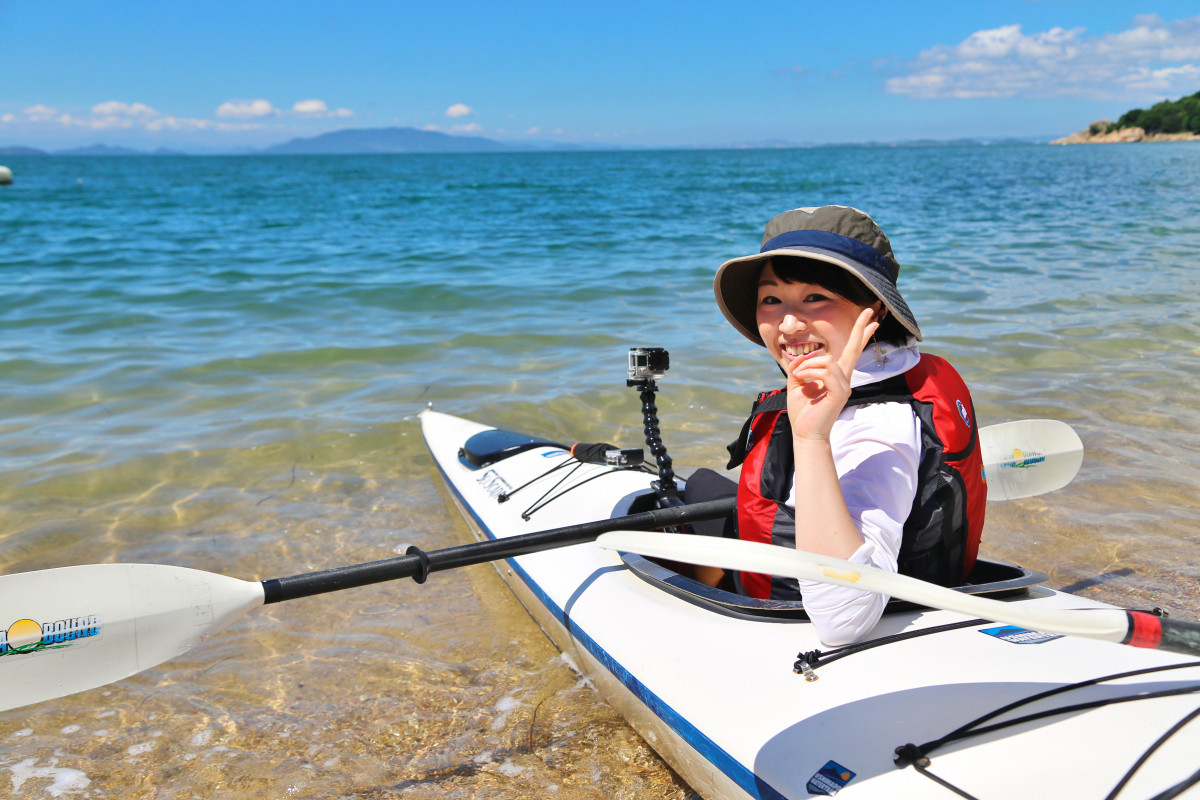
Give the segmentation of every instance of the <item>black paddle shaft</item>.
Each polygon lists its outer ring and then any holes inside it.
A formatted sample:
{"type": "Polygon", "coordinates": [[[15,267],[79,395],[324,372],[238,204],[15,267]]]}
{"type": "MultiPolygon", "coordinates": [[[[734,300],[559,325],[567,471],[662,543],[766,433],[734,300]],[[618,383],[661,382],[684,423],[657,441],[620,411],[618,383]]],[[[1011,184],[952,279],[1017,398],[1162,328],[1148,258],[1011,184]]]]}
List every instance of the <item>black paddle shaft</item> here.
{"type": "Polygon", "coordinates": [[[422,583],[430,573],[548,550],[594,540],[602,533],[618,530],[647,530],[680,525],[727,516],[735,511],[735,497],[713,501],[653,510],[637,514],[447,548],[426,553],[415,547],[409,547],[408,555],[263,581],[266,604],[409,577],[422,583]]]}

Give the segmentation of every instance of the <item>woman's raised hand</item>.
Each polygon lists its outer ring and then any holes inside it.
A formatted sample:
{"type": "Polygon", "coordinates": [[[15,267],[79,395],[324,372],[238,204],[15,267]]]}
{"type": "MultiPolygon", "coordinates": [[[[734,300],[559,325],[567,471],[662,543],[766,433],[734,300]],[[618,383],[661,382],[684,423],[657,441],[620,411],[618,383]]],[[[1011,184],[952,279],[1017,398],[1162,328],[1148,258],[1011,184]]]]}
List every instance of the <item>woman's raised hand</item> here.
{"type": "Polygon", "coordinates": [[[794,437],[822,439],[827,440],[834,422],[843,409],[851,391],[850,378],[860,356],[879,326],[876,311],[868,306],[859,315],[840,355],[835,360],[833,355],[824,349],[796,360],[789,371],[787,383],[788,415],[794,437]]]}

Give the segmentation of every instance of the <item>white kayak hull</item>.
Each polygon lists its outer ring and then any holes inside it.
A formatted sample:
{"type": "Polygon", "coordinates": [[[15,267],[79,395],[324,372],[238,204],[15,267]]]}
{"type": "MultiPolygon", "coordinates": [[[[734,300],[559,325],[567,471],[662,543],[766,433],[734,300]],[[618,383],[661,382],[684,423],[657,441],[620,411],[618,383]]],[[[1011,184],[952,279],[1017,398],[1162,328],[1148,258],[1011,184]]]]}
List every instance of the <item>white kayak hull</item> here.
{"type": "MultiPolygon", "coordinates": [[[[954,795],[917,770],[893,763],[897,746],[930,742],[991,711],[1054,688],[1127,671],[1181,664],[1197,664],[1085,687],[1018,710],[1018,714],[1149,692],[1200,686],[1200,662],[1180,656],[1078,638],[1002,637],[981,632],[998,627],[988,623],[942,631],[858,652],[817,669],[818,681],[807,681],[791,669],[799,653],[824,648],[806,621],[755,619],[718,612],[648,580],[616,554],[588,542],[495,562],[496,568],[539,625],[668,764],[705,798],[804,798],[823,793],[852,798],[922,798],[954,795]]],[[[1057,714],[945,745],[930,754],[929,772],[977,797],[1104,798],[1163,733],[1200,706],[1200,694],[1182,694],[1057,714]]],[[[467,464],[458,455],[470,437],[490,427],[428,410],[422,414],[423,435],[454,501],[478,538],[500,538],[621,515],[650,488],[651,474],[590,464],[540,477],[570,457],[554,445],[535,446],[489,465],[467,464]],[[549,494],[568,490],[524,519],[521,513],[549,494]]],[[[1147,799],[1179,783],[1200,768],[1200,724],[1185,725],[1148,759],[1118,796],[1147,799]]],[[[965,621],[961,615],[936,610],[909,610],[886,614],[871,638],[965,621]]],[[[1097,603],[1039,587],[1010,600],[1052,608],[1098,607],[1097,603]]]]}

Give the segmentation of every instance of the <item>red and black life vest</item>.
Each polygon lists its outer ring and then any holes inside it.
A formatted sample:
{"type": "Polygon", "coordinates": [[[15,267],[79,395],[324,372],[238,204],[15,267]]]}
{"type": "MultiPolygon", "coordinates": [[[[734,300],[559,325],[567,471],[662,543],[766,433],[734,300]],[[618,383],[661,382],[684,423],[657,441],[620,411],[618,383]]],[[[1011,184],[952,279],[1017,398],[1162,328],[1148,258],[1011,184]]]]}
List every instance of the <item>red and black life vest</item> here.
{"type": "MultiPolygon", "coordinates": [[[[943,585],[959,585],[975,564],[984,520],[986,486],[973,407],[967,387],[953,367],[941,357],[922,354],[917,365],[900,375],[853,389],[845,407],[885,402],[905,402],[912,407],[920,425],[922,450],[913,505],[904,525],[898,564],[898,572],[943,585]]],[[[790,425],[786,424],[786,396],[782,389],[760,395],[738,441],[730,445],[730,469],[742,463],[737,502],[739,538],[795,547],[795,510],[785,505],[795,477],[790,425]]],[[[795,580],[743,572],[738,576],[744,592],[753,597],[792,600],[801,598],[795,580]]]]}

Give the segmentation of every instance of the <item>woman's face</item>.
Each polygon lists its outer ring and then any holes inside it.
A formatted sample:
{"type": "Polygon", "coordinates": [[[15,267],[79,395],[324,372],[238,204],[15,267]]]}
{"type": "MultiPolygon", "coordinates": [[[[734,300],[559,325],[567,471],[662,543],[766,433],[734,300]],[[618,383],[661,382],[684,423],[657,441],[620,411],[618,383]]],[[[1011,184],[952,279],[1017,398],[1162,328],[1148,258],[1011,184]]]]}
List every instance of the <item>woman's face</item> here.
{"type": "MultiPolygon", "coordinates": [[[[795,361],[806,355],[823,350],[835,360],[840,359],[858,318],[865,307],[834,293],[817,284],[800,282],[787,283],[778,277],[769,262],[761,272],[758,286],[757,329],[771,356],[787,373],[795,361]]],[[[879,312],[882,304],[877,302],[873,307],[879,312]]]]}

